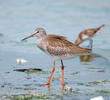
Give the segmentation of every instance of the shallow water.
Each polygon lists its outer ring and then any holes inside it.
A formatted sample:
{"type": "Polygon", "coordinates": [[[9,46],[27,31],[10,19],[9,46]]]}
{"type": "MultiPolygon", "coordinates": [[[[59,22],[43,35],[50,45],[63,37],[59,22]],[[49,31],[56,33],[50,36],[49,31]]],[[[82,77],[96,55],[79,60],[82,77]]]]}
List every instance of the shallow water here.
{"type": "MultiPolygon", "coordinates": [[[[34,92],[46,94],[48,96],[58,99],[62,99],[66,100],[67,98],[79,100],[88,99],[97,96],[101,95],[106,99],[104,100],[109,100],[110,90],[110,61],[110,42],[109,38],[110,36],[109,32],[110,22],[110,5],[109,7],[110,1],[108,0],[82,0],[76,0],[78,1],[72,0],[59,0],[61,1],[55,0],[56,1],[48,0],[19,0],[19,2],[16,0],[4,0],[0,2],[0,59],[0,97],[6,95],[10,96],[10,95],[34,92]],[[48,34],[55,34],[67,36],[69,40],[74,42],[77,37],[79,32],[85,29],[97,27],[105,23],[105,28],[98,32],[98,36],[94,37],[93,54],[92,56],[83,56],[68,60],[64,60],[65,70],[65,80],[66,86],[72,86],[72,92],[68,94],[68,91],[64,90],[64,95],[62,95],[61,78],[61,74],[60,61],[56,62],[56,72],[54,75],[50,90],[49,92],[47,86],[42,85],[48,81],[49,76],[52,69],[52,62],[51,58],[43,53],[37,48],[35,44],[36,42],[36,38],[30,39],[25,42],[21,42],[20,40],[25,37],[32,33],[36,27],[44,27],[48,34]],[[17,72],[13,70],[18,69],[23,69],[26,68],[40,68],[45,71],[50,73],[34,73],[29,74],[22,72],[17,72]],[[20,65],[16,64],[16,58],[22,58],[28,61],[26,64],[20,65]]],[[[84,43],[85,46],[88,43],[84,43]]]]}

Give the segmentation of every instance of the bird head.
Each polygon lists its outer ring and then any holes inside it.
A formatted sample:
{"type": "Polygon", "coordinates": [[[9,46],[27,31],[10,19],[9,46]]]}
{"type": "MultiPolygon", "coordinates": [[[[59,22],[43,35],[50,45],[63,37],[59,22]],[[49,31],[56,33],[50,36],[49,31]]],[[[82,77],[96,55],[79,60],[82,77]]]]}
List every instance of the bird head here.
{"type": "Polygon", "coordinates": [[[27,39],[32,37],[36,37],[40,38],[46,36],[46,32],[44,28],[39,28],[35,29],[36,30],[32,33],[34,34],[30,34],[32,35],[26,37],[23,39],[21,40],[23,41],[27,39]]]}

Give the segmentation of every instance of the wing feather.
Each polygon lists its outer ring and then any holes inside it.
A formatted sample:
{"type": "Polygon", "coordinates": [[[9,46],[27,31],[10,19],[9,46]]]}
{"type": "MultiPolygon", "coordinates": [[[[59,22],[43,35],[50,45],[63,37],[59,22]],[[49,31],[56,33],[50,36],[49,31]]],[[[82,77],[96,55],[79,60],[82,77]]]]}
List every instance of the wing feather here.
{"type": "Polygon", "coordinates": [[[58,56],[65,55],[69,55],[67,54],[71,55],[76,54],[80,54],[84,53],[85,54],[90,53],[90,50],[85,49],[75,45],[71,42],[67,40],[66,39],[61,37],[61,38],[58,36],[56,36],[54,37],[49,38],[48,36],[47,40],[48,38],[47,45],[47,49],[48,53],[51,53],[49,54],[58,56]]]}

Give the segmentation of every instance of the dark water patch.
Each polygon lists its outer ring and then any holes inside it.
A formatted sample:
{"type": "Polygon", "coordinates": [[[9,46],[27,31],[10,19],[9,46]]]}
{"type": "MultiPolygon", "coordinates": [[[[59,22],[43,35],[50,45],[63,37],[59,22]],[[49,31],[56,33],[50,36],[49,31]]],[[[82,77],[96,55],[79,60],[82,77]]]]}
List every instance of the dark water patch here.
{"type": "Polygon", "coordinates": [[[11,83],[2,83],[1,85],[0,83],[0,87],[3,88],[13,88],[14,85],[11,83]]]}
{"type": "Polygon", "coordinates": [[[84,83],[77,83],[77,85],[84,85],[84,83]]]}
{"type": "Polygon", "coordinates": [[[87,63],[83,62],[83,64],[81,61],[81,65],[92,65],[90,64],[86,62],[87,63]]]}
{"type": "Polygon", "coordinates": [[[81,73],[79,72],[73,72],[72,75],[75,75],[81,73]]]}
{"type": "Polygon", "coordinates": [[[51,72],[45,71],[41,70],[43,69],[37,68],[30,68],[28,69],[15,69],[12,71],[23,72],[24,72],[28,74],[36,73],[37,74],[47,74],[51,72]]]}
{"type": "Polygon", "coordinates": [[[27,87],[33,85],[31,84],[24,84],[23,86],[27,87]]]}
{"type": "Polygon", "coordinates": [[[9,74],[11,72],[4,72],[5,74],[9,74]]]}
{"type": "Polygon", "coordinates": [[[28,69],[15,69],[14,71],[22,72],[29,71],[34,71],[32,72],[37,71],[42,71],[42,69],[38,68],[30,68],[28,69]]]}
{"type": "Polygon", "coordinates": [[[98,85],[105,86],[106,84],[110,84],[110,80],[99,80],[101,81],[96,81],[85,83],[77,83],[77,85],[87,86],[91,86],[89,87],[94,86],[100,86],[98,85]]]}
{"type": "Polygon", "coordinates": [[[37,88],[24,88],[24,90],[35,90],[37,88]]]}
{"type": "Polygon", "coordinates": [[[99,81],[95,81],[93,82],[89,82],[85,85],[87,86],[90,86],[101,85],[101,82],[99,81]]]}
{"type": "Polygon", "coordinates": [[[1,88],[4,88],[5,86],[6,85],[1,85],[1,88]]]}
{"type": "Polygon", "coordinates": [[[3,33],[0,33],[0,37],[3,37],[4,36],[3,33]]]}
{"type": "Polygon", "coordinates": [[[11,86],[13,84],[11,83],[3,83],[4,86],[11,86]]]}
{"type": "Polygon", "coordinates": [[[8,72],[0,72],[0,74],[6,74],[4,75],[9,74],[10,74],[10,72],[6,71],[8,72]]]}
{"type": "Polygon", "coordinates": [[[32,79],[32,78],[28,73],[27,76],[25,78],[28,80],[32,79]]]}
{"type": "Polygon", "coordinates": [[[38,83],[32,85],[40,87],[45,87],[47,85],[43,84],[36,84],[38,83]]]}
{"type": "Polygon", "coordinates": [[[94,71],[97,72],[105,72],[107,71],[103,68],[92,67],[88,67],[88,69],[92,70],[94,73],[94,71]]]}
{"type": "Polygon", "coordinates": [[[106,89],[102,90],[98,90],[94,91],[94,95],[95,94],[101,95],[110,96],[110,89],[106,89]]]}
{"type": "MultiPolygon", "coordinates": [[[[88,67],[88,69],[97,69],[96,67],[88,67]]],[[[99,68],[98,68],[99,69],[99,68]]]]}
{"type": "Polygon", "coordinates": [[[21,87],[14,87],[15,90],[23,90],[23,88],[21,87]]]}

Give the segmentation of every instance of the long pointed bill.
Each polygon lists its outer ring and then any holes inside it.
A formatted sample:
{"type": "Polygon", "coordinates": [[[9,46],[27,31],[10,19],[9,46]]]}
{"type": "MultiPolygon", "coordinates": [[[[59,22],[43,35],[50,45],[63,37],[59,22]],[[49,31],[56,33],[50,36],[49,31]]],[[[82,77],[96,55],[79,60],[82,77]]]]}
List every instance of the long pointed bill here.
{"type": "Polygon", "coordinates": [[[21,40],[22,41],[23,41],[29,38],[34,37],[35,33],[21,40]]]}

